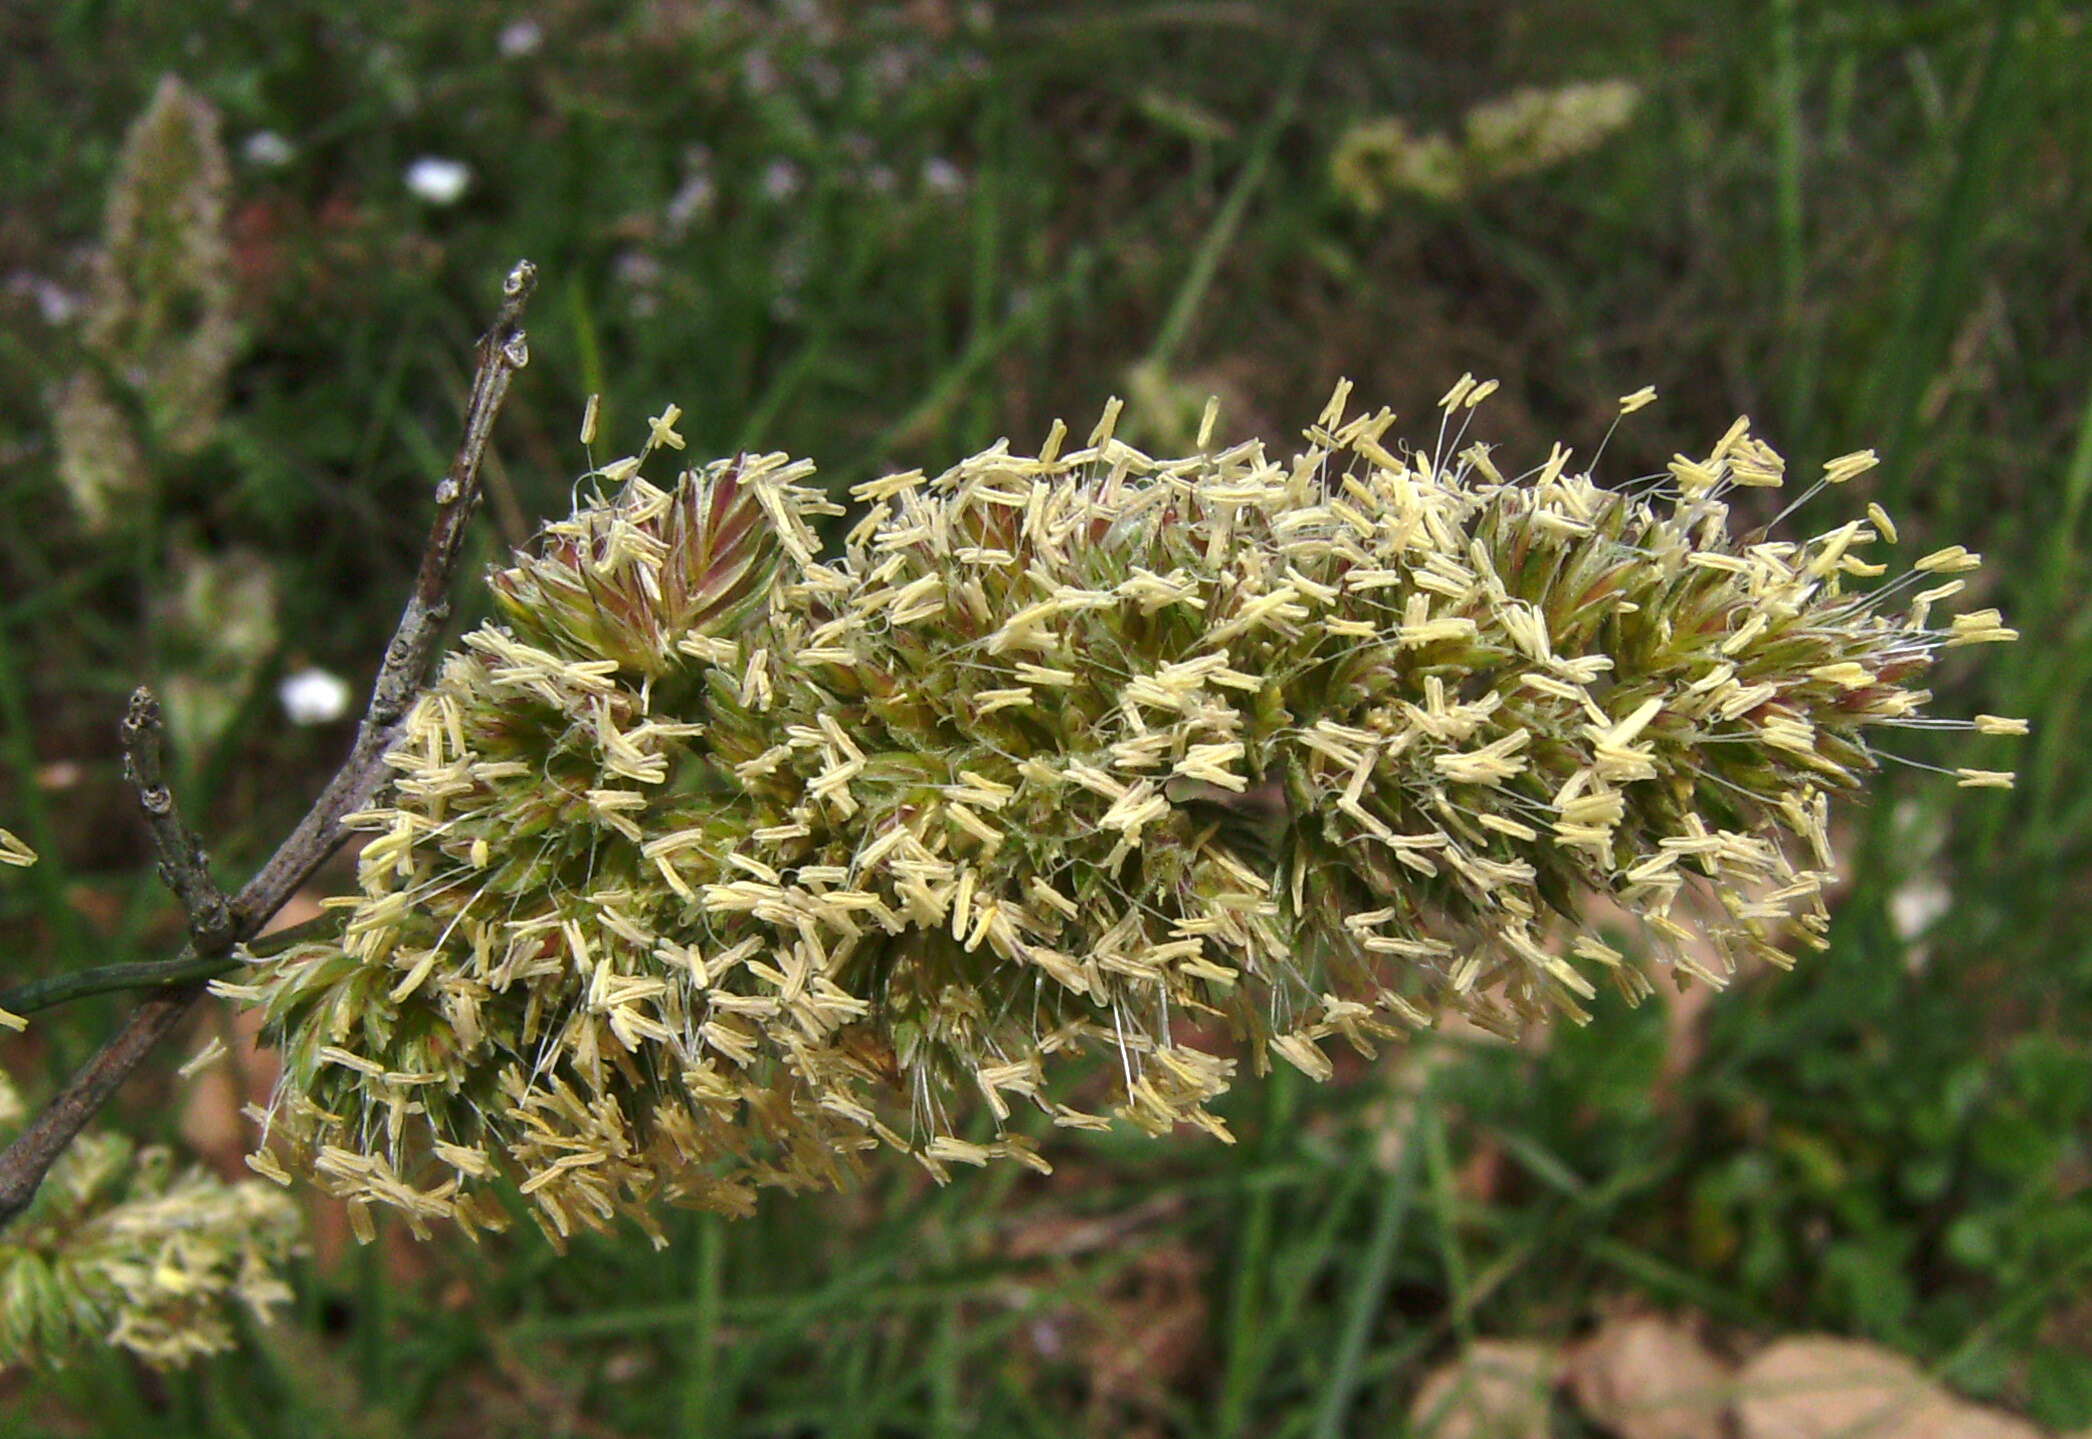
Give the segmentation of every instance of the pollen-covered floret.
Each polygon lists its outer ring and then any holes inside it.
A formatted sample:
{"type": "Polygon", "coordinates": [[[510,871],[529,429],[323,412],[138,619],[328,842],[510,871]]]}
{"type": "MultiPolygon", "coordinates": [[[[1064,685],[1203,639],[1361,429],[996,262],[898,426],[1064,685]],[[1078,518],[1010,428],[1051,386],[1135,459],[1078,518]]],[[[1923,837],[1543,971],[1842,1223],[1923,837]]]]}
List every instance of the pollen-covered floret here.
{"type": "MultiPolygon", "coordinates": [[[[1507,1033],[1552,1010],[1581,1021],[1601,979],[1639,999],[1645,967],[1578,929],[1580,906],[1602,894],[1643,919],[1654,964],[1706,981],[1823,943],[1831,800],[1877,767],[1873,731],[1917,719],[1935,650],[2011,636],[1992,611],[1932,626],[1928,612],[1961,582],[1892,599],[1975,558],[1942,550],[1901,580],[1856,591],[1893,528],[1879,511],[1805,541],[1733,533],[1726,496],[1782,483],[1784,462],[1740,420],[1711,451],[1636,486],[1603,489],[1558,446],[1536,471],[1511,479],[1464,427],[1492,386],[1463,379],[1442,402],[1453,440],[1429,452],[1392,445],[1387,411],[1345,419],[1343,387],[1289,459],[1244,443],[1160,460],[1114,438],[1115,404],[1079,448],[1059,425],[1032,457],[998,446],[931,478],[918,471],[869,481],[840,558],[822,560],[812,522],[835,512],[783,456],[739,456],[652,486],[638,474],[657,447],[681,443],[664,416],[644,453],[603,470],[608,486],[492,580],[502,616],[470,636],[412,715],[385,806],[356,820],[370,835],[339,941],[295,949],[231,992],[265,1003],[287,1066],[260,1169],[313,1171],[365,1227],[370,1203],[477,1228],[504,1222],[492,1186],[509,1176],[555,1236],[675,1202],[744,1213],[758,1186],[828,1187],[880,1145],[908,1152],[935,1174],[1000,1157],[1046,1166],[1010,1118],[1031,1107],[1063,1126],[1227,1129],[1211,1107],[1245,1059],[1328,1076],[1333,1039],[1360,1050],[1452,1012],[1507,1033]],[[1109,1115],[1063,1078],[1082,1054],[1105,1055],[1109,1115]]],[[[1833,461],[1820,483],[1843,483],[1873,463],[1865,452],[1833,461]]]]}

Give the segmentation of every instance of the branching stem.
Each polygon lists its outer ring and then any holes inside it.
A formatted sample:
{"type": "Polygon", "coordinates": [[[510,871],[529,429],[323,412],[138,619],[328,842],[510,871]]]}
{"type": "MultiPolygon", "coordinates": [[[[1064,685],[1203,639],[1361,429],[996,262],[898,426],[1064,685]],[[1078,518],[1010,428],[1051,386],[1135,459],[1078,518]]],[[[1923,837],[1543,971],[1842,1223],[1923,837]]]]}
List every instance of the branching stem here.
{"type": "Polygon", "coordinates": [[[164,735],[160,703],[149,688],[141,686],[133,692],[121,730],[125,758],[124,771],[135,792],[156,854],[159,878],[181,904],[187,916],[192,950],[198,954],[216,954],[230,943],[235,920],[225,896],[210,874],[207,856],[197,836],[183,820],[163,770],[164,735]]]}
{"type": "Polygon", "coordinates": [[[349,755],[293,831],[229,903],[211,881],[199,845],[181,822],[160,773],[158,708],[148,691],[135,695],[124,726],[128,771],[138,788],[164,878],[188,913],[193,942],[184,955],[163,965],[111,966],[49,981],[39,1006],[33,984],[8,992],[33,1009],[86,993],[146,984],[159,986],[0,1156],[0,1227],[24,1211],[52,1164],[157,1044],[175,1029],[212,974],[237,966],[233,946],[253,936],[342,842],[341,818],[372,803],[388,778],[383,759],[434,665],[467,520],[480,495],[480,474],[492,429],[514,373],[529,361],[522,318],[537,278],[534,265],[522,260],[508,274],[497,319],[480,341],[460,447],[435,493],[436,510],[412,591],[387,649],[349,755]]]}

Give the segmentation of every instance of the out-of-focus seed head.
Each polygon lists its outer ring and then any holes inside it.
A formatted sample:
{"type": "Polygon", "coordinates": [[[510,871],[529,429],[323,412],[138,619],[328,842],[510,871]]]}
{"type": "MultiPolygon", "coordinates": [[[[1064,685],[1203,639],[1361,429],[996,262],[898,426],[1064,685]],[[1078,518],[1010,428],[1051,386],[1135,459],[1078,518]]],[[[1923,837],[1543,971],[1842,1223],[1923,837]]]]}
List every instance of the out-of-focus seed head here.
{"type": "Polygon", "coordinates": [[[87,323],[88,343],[141,398],[160,444],[180,454],[200,448],[215,432],[238,339],[228,211],[230,173],[217,110],[172,74],[162,78],[150,104],[128,131],[109,194],[87,323]]]}
{"type": "Polygon", "coordinates": [[[124,525],[155,482],[130,415],[134,409],[145,421],[152,449],[183,456],[201,449],[216,433],[240,339],[228,214],[230,171],[215,108],[170,74],[126,135],[108,197],[83,338],[93,358],[60,387],[53,410],[61,478],[88,528],[99,531],[124,525]]]}
{"type": "Polygon", "coordinates": [[[1395,116],[1374,117],[1353,125],[1339,138],[1330,156],[1331,182],[1338,193],[1363,213],[1378,215],[1411,194],[1440,202],[1452,202],[1505,181],[1547,169],[1597,148],[1629,123],[1641,99],[1639,88],[1626,80],[1611,79],[1552,88],[1526,88],[1478,103],[1465,113],[1458,138],[1441,131],[1420,133],[1395,116]]]}
{"type": "MultiPolygon", "coordinates": [[[[1875,731],[1916,719],[1934,650],[2011,636],[1992,611],[1931,626],[1942,585],[1889,612],[1904,587],[1975,562],[1940,550],[1904,580],[1860,591],[1885,515],[1796,542],[1732,531],[1727,496],[1781,483],[1784,462],[1740,421],[1710,452],[1637,489],[1602,489],[1558,447],[1533,473],[1506,478],[1486,446],[1421,453],[1390,445],[1387,411],[1345,418],[1343,387],[1289,459],[1247,443],[1158,460],[1115,438],[1116,404],[1079,449],[1058,425],[1036,456],[998,446],[944,471],[872,480],[840,559],[818,560],[810,519],[832,513],[784,456],[739,456],[654,487],[636,473],[673,435],[674,411],[655,421],[647,452],[602,471],[602,489],[493,580],[502,618],[470,636],[409,720],[386,805],[354,821],[371,834],[339,941],[294,949],[227,993],[263,1003],[287,1062],[262,1171],[291,1159],[351,1202],[479,1228],[505,1221],[490,1186],[511,1176],[554,1237],[675,1202],[745,1213],[758,1186],[832,1186],[876,1146],[906,1150],[942,1179],[953,1163],[1046,1162],[1006,1120],[1029,1106],[1072,1128],[1105,1125],[1060,1077],[1078,1055],[1104,1055],[1118,1116],[1158,1135],[1186,1122],[1227,1137],[1211,1106],[1245,1057],[1329,1075],[1331,1039],[1361,1050],[1452,1012],[1507,1033],[1553,1011],[1581,1020],[1601,978],[1639,999],[1645,968],[1580,930],[1580,905],[1602,894],[1641,917],[1654,964],[1718,985],[1738,964],[1824,943],[1829,801],[1876,768],[1875,731]]],[[[1449,430],[1495,387],[1464,378],[1443,401],[1449,430]]],[[[1834,460],[1823,482],[1842,483],[1873,458],[1834,460]]]]}
{"type": "MultiPolygon", "coordinates": [[[[291,1296],[279,1273],[300,1239],[298,1207],[284,1194],[256,1180],[230,1185],[198,1169],[178,1176],[166,1149],[137,1149],[120,1135],[93,1132],[74,1142],[46,1177],[30,1207],[0,1234],[0,1363],[64,1363],[74,1352],[104,1342],[125,1348],[155,1368],[182,1367],[197,1357],[229,1349],[233,1342],[232,1307],[239,1303],[263,1321],[291,1296]]],[[[0,1124],[12,1128],[23,1111],[12,1084],[0,1075],[0,1124]]]]}

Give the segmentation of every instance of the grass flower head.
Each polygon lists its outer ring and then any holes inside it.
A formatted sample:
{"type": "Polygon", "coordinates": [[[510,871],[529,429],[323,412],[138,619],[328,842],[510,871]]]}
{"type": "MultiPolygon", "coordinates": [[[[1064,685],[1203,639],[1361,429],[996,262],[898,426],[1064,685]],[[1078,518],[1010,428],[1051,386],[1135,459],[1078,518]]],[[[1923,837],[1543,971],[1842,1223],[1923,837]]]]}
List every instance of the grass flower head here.
{"type": "MultiPolygon", "coordinates": [[[[59,1160],[28,1210],[0,1238],[0,1362],[61,1362],[83,1347],[102,1341],[127,1350],[154,1368],[175,1368],[233,1346],[233,1306],[240,1305],[264,1322],[291,1294],[280,1273],[301,1235],[301,1217],[291,1199],[257,1180],[230,1185],[199,1169],[177,1174],[167,1149],[137,1148],[122,1136],[104,1132],[84,1136],[59,1160]]],[[[0,1126],[16,1127],[23,1109],[12,1084],[0,1076],[0,1126]]]]}
{"type": "MultiPolygon", "coordinates": [[[[874,479],[840,556],[822,559],[812,524],[836,512],[784,456],[739,456],[651,484],[640,471],[680,442],[670,410],[641,454],[604,468],[597,492],[492,580],[501,617],[470,636],[412,715],[385,806],[358,819],[371,834],[339,941],[292,950],[235,992],[264,1003],[287,1064],[263,1171],[294,1161],[353,1202],[478,1227],[503,1222],[490,1186],[510,1176],[555,1237],[676,1202],[744,1213],[759,1186],[833,1186],[872,1148],[905,1150],[942,1179],[953,1164],[1047,1163],[1010,1119],[1031,1107],[1061,1126],[1228,1129],[1212,1107],[1246,1061],[1329,1076],[1333,1043],[1362,1051],[1454,1012],[1506,1033],[1554,1012],[1582,1021],[1601,982],[1640,998],[1646,971],[1581,928],[1582,903],[1603,894],[1643,918],[1654,963],[1705,982],[1824,943],[1830,805],[1878,766],[1877,732],[1918,718],[1935,650],[2011,636],[1993,613],[1932,625],[1938,587],[1891,611],[1908,588],[1975,562],[1944,550],[1885,586],[1869,552],[1895,536],[1884,515],[1798,541],[1735,532],[1728,497],[1783,482],[1784,462],[1740,421],[1711,450],[1635,487],[1603,489],[1561,450],[1513,478],[1464,430],[1492,386],[1465,378],[1445,397],[1438,445],[1400,447],[1388,411],[1347,416],[1343,386],[1291,456],[1211,443],[1210,414],[1189,456],[1156,459],[1115,438],[1116,404],[1079,445],[1059,425],[1036,455],[999,445],[939,473],[874,479]],[[1103,1055],[1110,1099],[1085,1105],[1066,1073],[1079,1055],[1103,1055]]],[[[1865,454],[1834,461],[1825,484],[1865,470],[1865,454]]]]}

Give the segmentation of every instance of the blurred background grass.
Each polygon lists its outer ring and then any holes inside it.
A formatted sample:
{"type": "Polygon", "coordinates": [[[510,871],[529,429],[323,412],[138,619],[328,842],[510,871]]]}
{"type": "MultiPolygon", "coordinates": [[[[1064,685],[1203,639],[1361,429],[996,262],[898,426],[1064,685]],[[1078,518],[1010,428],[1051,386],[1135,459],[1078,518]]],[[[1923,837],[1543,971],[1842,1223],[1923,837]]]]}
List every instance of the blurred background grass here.
{"type": "MultiPolygon", "coordinates": [[[[1316,1089],[1284,1074],[1233,1096],[1239,1146],[1056,1134],[1052,1179],[988,1172],[939,1191],[895,1165],[847,1196],[768,1200],[753,1221],[678,1220],[671,1249],[588,1239],[562,1260],[534,1237],[345,1249],[323,1214],[293,1314],[235,1354],[164,1379],[106,1355],[53,1374],[0,1376],[0,1428],[27,1435],[1397,1433],[1420,1374],[1475,1335],[1569,1338],[1623,1303],[1701,1315],[1731,1345],[1802,1329],[1865,1335],[2053,1428],[2092,1426],[2092,927],[2084,918],[2092,797],[2079,766],[2092,622],[2081,588],[2092,461],[2092,155],[2087,12],[2053,0],[1892,0],[1038,3],[272,4],[203,8],[67,0],[0,13],[0,816],[46,857],[0,897],[9,978],[164,953],[179,924],[150,880],[117,771],[114,722],[133,683],[188,684],[195,698],[180,768],[228,880],[264,853],[347,742],[343,727],[282,724],[276,681],[311,664],[366,682],[403,591],[497,277],[520,254],[541,265],[531,350],[504,419],[479,563],[567,505],[584,397],[601,393],[605,458],[672,401],[695,455],[761,445],[815,456],[833,485],[1086,421],[1113,392],[1158,445],[1214,392],[1228,432],[1285,440],[1347,374],[1362,398],[1419,418],[1463,369],[1503,380],[1483,427],[1527,465],[1557,436],[1589,453],[1626,392],[1653,382],[1664,396],[1610,442],[1600,480],[1648,473],[1748,414],[1800,471],[1872,443],[1885,467],[1803,518],[1878,498],[1920,551],[1955,541],[1986,553],[1981,591],[2027,638],[1939,671],[1939,712],[2031,715],[2012,794],[1896,771],[1853,816],[1833,949],[1786,978],[1753,973],[1708,1006],[1602,1004],[1598,1023],[1513,1049],[1448,1037],[1316,1089]],[[198,442],[163,443],[132,413],[143,484],[97,527],[67,498],[53,416],[61,383],[97,363],[83,306],[125,131],[170,72],[217,111],[229,160],[230,360],[219,419],[198,442]],[[1451,198],[1397,192],[1370,214],[1332,184],[1330,158],[1352,126],[1382,117],[1455,134],[1468,106],[1522,87],[1611,78],[1640,87],[1628,125],[1581,156],[1451,198]]],[[[119,1123],[235,1163],[240,1137],[204,1114],[173,1053],[119,1105],[119,1123]]],[[[32,1086],[80,1060],[120,1010],[112,999],[39,1024],[5,1056],[32,1086]]],[[[2007,741],[1960,741],[1953,763],[2011,765],[2007,741]]]]}

